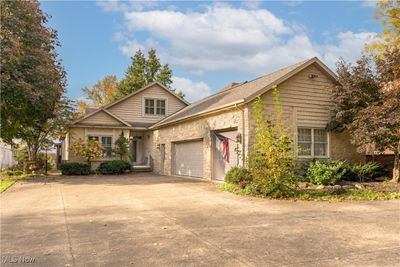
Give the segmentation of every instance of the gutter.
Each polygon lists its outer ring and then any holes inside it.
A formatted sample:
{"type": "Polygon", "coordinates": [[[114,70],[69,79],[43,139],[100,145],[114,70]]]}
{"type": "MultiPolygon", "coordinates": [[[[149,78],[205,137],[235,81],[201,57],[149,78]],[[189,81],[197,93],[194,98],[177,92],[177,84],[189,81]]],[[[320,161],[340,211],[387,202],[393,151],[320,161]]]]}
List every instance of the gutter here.
{"type": "Polygon", "coordinates": [[[240,100],[229,103],[219,107],[195,114],[196,115],[189,115],[179,119],[168,122],[164,124],[156,125],[150,127],[148,128],[152,130],[168,126],[185,121],[201,117],[215,113],[219,112],[226,109],[232,108],[233,106],[235,107],[240,104],[243,104],[245,101],[245,99],[240,99],[240,100]]]}

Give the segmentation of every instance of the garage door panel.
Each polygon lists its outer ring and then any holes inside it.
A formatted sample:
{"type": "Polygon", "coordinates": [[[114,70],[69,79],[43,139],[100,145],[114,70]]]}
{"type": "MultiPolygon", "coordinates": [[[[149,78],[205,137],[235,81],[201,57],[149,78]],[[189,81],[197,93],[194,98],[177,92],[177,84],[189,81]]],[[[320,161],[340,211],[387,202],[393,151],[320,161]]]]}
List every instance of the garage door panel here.
{"type": "Polygon", "coordinates": [[[238,166],[239,159],[237,154],[234,150],[238,147],[238,143],[237,143],[232,140],[236,140],[237,131],[230,131],[226,132],[220,132],[220,134],[230,139],[229,142],[229,162],[225,161],[222,154],[222,148],[221,141],[214,137],[213,154],[213,179],[215,180],[224,181],[225,174],[233,167],[238,166]]]}
{"type": "Polygon", "coordinates": [[[202,178],[203,176],[203,141],[201,140],[199,141],[192,141],[180,143],[175,143],[174,160],[175,174],[178,175],[188,176],[202,178]]]}

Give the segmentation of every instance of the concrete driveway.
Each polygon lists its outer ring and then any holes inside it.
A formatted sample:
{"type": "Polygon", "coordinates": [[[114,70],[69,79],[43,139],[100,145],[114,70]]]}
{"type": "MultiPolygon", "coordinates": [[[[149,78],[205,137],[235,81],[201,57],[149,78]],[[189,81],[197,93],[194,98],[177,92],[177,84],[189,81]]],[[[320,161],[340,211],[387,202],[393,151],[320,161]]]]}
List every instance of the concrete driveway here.
{"type": "Polygon", "coordinates": [[[174,177],[156,176],[149,173],[123,176],[105,176],[78,178],[58,178],[45,181],[30,181],[18,183],[1,195],[1,240],[2,266],[188,266],[395,266],[400,264],[400,201],[356,202],[339,203],[274,201],[242,197],[219,191],[214,184],[174,177]],[[22,261],[29,261],[34,257],[34,263],[22,264],[22,261]]]}

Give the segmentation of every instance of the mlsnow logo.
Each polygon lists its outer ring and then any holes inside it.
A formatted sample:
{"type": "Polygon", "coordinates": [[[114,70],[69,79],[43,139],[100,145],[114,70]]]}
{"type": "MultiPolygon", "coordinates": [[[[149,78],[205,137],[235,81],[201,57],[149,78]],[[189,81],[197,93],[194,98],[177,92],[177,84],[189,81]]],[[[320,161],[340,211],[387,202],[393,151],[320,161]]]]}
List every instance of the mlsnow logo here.
{"type": "Polygon", "coordinates": [[[33,264],[35,261],[35,257],[29,256],[25,256],[7,255],[3,255],[5,256],[1,256],[1,263],[6,264],[33,264]]]}

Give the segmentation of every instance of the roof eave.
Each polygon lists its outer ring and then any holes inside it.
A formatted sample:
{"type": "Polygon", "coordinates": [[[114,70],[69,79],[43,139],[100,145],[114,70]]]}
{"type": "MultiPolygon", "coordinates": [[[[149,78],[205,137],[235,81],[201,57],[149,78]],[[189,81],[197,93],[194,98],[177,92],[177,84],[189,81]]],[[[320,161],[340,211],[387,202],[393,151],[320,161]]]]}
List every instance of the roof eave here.
{"type": "Polygon", "coordinates": [[[152,130],[178,123],[180,122],[198,118],[201,117],[227,109],[228,109],[234,106],[239,106],[245,103],[245,99],[240,99],[240,100],[232,102],[222,106],[212,109],[192,115],[186,116],[179,119],[164,123],[160,122],[148,128],[152,130]]]}

